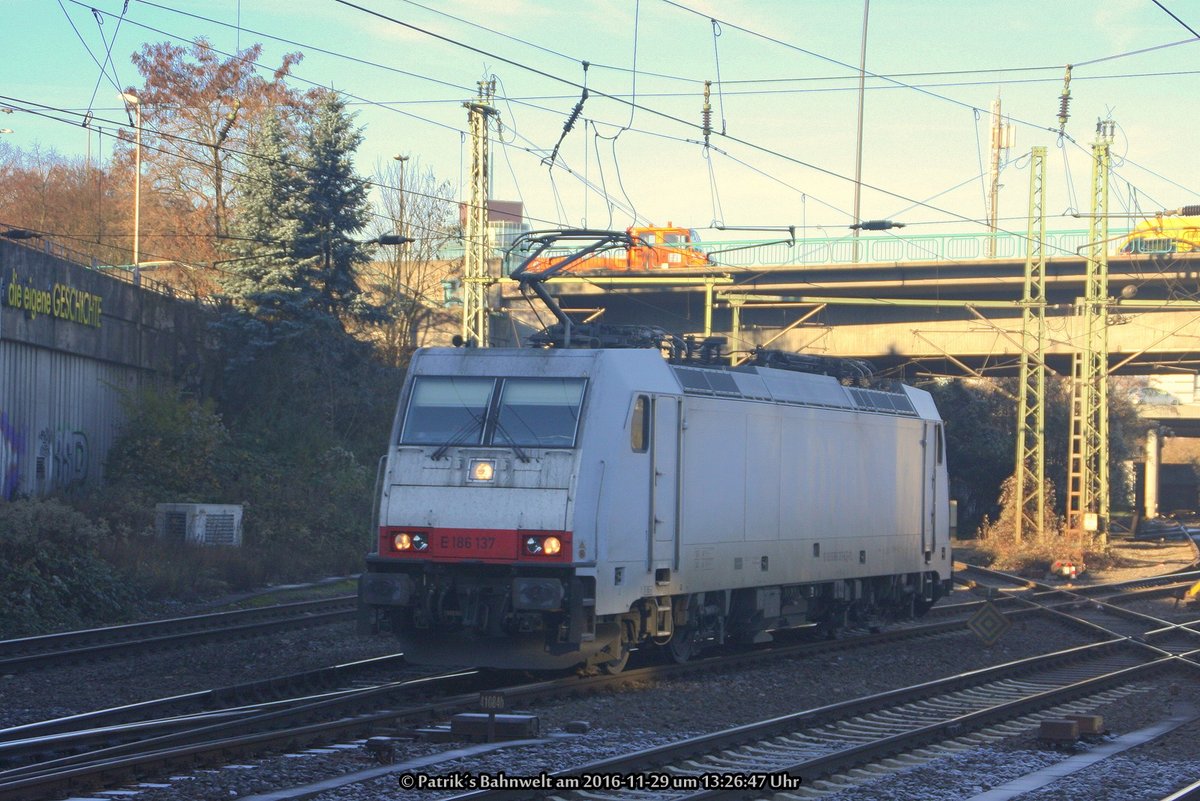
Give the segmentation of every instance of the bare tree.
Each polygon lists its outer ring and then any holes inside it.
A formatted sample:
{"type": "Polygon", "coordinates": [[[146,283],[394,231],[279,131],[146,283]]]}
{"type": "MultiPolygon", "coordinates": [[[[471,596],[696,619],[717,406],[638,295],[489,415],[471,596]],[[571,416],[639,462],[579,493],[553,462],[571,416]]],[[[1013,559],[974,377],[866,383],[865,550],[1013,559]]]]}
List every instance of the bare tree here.
{"type": "Polygon", "coordinates": [[[384,165],[377,165],[376,177],[381,213],[373,224],[372,235],[396,234],[413,239],[408,244],[380,248],[381,260],[373,262],[366,269],[363,281],[387,312],[388,320],[377,328],[378,347],[388,364],[405,365],[413,349],[426,344],[430,335],[438,326],[452,322],[454,314],[445,307],[443,281],[456,274],[455,263],[442,258],[446,246],[457,239],[460,233],[450,181],[438,181],[431,169],[422,167],[419,158],[400,157],[384,165]]]}
{"type": "Polygon", "coordinates": [[[143,153],[149,180],[157,189],[182,201],[198,219],[187,225],[189,232],[204,231],[211,239],[190,243],[195,261],[213,257],[219,251],[216,240],[227,232],[235,184],[228,179],[231,169],[245,171],[243,153],[248,152],[268,112],[279,115],[286,123],[295,121],[295,113],[305,108],[309,98],[284,84],[291,67],[301,59],[300,53],[287,54],[268,79],[259,74],[257,63],[262,48],[258,43],[225,59],[201,37],[187,48],[169,43],[146,44],[131,59],[145,81],[143,88],[131,90],[138,98],[143,114],[143,153]]]}

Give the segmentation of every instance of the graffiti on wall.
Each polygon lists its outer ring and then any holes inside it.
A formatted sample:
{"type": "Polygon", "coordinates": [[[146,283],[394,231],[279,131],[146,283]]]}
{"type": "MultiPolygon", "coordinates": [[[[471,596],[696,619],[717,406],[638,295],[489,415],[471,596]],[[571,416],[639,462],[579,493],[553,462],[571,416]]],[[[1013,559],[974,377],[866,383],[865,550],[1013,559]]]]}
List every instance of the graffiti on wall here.
{"type": "Polygon", "coordinates": [[[39,492],[43,493],[52,490],[70,490],[82,486],[88,478],[90,450],[87,434],[79,430],[46,428],[39,433],[39,444],[37,456],[37,475],[39,492]]]}
{"type": "Polygon", "coordinates": [[[20,458],[24,445],[24,437],[9,420],[7,413],[0,411],[0,499],[9,500],[13,499],[20,484],[20,458]]]}

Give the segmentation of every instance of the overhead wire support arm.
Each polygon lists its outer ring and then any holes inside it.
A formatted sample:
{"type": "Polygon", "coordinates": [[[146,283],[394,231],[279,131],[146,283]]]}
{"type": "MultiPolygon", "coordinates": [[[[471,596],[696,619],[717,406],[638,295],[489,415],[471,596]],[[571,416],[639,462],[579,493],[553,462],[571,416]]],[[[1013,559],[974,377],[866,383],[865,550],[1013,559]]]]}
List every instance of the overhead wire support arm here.
{"type": "Polygon", "coordinates": [[[744,231],[781,232],[785,231],[789,234],[789,238],[765,242],[720,249],[716,249],[708,251],[710,257],[715,255],[750,249],[766,247],[774,245],[785,244],[790,248],[795,246],[796,242],[795,230],[797,226],[728,226],[720,224],[714,226],[715,230],[724,231],[744,231]]]}

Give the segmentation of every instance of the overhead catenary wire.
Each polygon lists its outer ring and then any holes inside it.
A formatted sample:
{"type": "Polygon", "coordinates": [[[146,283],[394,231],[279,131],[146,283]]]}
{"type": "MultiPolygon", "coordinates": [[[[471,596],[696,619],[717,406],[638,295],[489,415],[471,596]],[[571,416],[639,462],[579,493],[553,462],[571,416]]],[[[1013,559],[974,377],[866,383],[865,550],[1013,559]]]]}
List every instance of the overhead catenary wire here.
{"type": "MultiPolygon", "coordinates": [[[[106,49],[104,61],[100,65],[101,74],[97,78],[89,103],[89,111],[91,110],[103,78],[108,77],[107,72],[110,65],[113,69],[112,82],[118,87],[118,91],[124,91],[119,88],[120,83],[116,76],[115,66],[112,66],[111,52],[121,26],[129,7],[129,0],[124,0],[121,13],[113,32],[111,40],[106,43],[106,49]]],[[[103,14],[94,8],[89,8],[98,26],[102,29],[103,21],[103,14]]],[[[103,41],[103,30],[100,35],[103,41]]]]}
{"type": "MultiPolygon", "coordinates": [[[[114,138],[120,124],[113,120],[94,117],[81,123],[53,116],[50,111],[80,116],[78,112],[71,112],[12,97],[0,95],[0,101],[14,106],[39,105],[43,110],[20,108],[22,112],[74,125],[81,125],[96,130],[102,130],[100,123],[111,123],[114,138]]],[[[272,159],[257,153],[237,150],[227,145],[222,145],[220,149],[242,157],[274,162],[281,165],[296,168],[303,166],[298,162],[284,159],[272,159]]],[[[200,165],[207,166],[205,162],[174,151],[168,150],[151,142],[143,141],[143,149],[170,155],[200,165]]],[[[150,131],[167,140],[178,140],[193,144],[207,144],[184,136],[150,131]]],[[[396,191],[396,187],[371,179],[362,179],[367,185],[396,191]]],[[[409,191],[409,195],[444,201],[443,197],[417,191],[409,191]]],[[[246,174],[227,168],[227,173],[232,177],[246,179],[246,174]]],[[[390,221],[391,217],[372,210],[370,215],[381,220],[390,221]]],[[[538,220],[542,222],[552,222],[547,220],[538,220]]]]}
{"type": "MultiPolygon", "coordinates": [[[[632,116],[634,110],[635,109],[631,107],[631,118],[632,116]]],[[[366,101],[369,102],[371,101],[366,101]]],[[[711,169],[711,164],[710,167],[711,169]]],[[[532,152],[531,150],[530,152],[532,152]]],[[[636,95],[635,96],[636,98],[636,95]]],[[[507,153],[506,154],[507,156],[507,153]]]]}
{"type": "MultiPolygon", "coordinates": [[[[100,78],[108,77],[114,88],[119,92],[123,91],[118,81],[113,77],[108,75],[105,63],[99,60],[94,54],[63,4],[62,0],[57,0],[60,8],[63,12],[70,26],[80,41],[88,55],[100,70],[100,78]]],[[[95,90],[93,92],[92,99],[94,102],[95,90]]]]}
{"type": "MultiPolygon", "coordinates": [[[[344,98],[349,98],[349,102],[356,102],[398,112],[408,117],[459,133],[461,143],[465,142],[466,132],[459,128],[419,115],[391,108],[389,104],[362,98],[344,91],[337,91],[344,98]]],[[[421,78],[425,76],[393,68],[325,49],[311,46],[279,37],[273,37],[258,31],[252,31],[257,35],[262,35],[292,45],[306,47],[333,56],[339,56],[376,67],[397,71],[412,77],[421,78]]],[[[209,43],[198,40],[190,43],[201,46],[210,51],[228,58],[235,58],[257,69],[270,73],[274,72],[273,68],[264,66],[238,53],[229,53],[213,46],[209,43]]],[[[216,24],[229,25],[219,21],[175,9],[155,3],[148,2],[144,4],[216,24]]],[[[190,41],[186,38],[140,22],[130,20],[130,24],[143,28],[179,41],[190,41]]],[[[309,80],[293,71],[289,76],[314,88],[326,89],[325,85],[321,82],[309,80]]],[[[523,103],[537,109],[558,115],[556,110],[523,103]]],[[[458,89],[458,85],[430,78],[429,80],[458,89]]],[[[531,154],[535,154],[538,148],[532,147],[519,148],[531,154]]],[[[532,145],[532,141],[518,133],[522,140],[532,145]]],[[[454,106],[461,105],[461,99],[453,99],[454,106]]],[[[547,220],[539,220],[533,216],[529,217],[536,222],[550,222],[547,220]]],[[[84,5],[78,0],[68,0],[78,5],[84,5]]],[[[572,176],[578,179],[578,175],[571,171],[572,176]]],[[[589,191],[596,191],[593,185],[589,191]]],[[[460,195],[462,181],[460,175],[460,195]]],[[[502,139],[500,144],[506,144],[502,139]]]]}
{"type": "MultiPolygon", "coordinates": [[[[333,0],[339,4],[431,37],[438,40],[489,58],[493,58],[549,80],[582,89],[581,85],[569,79],[554,75],[543,70],[506,57],[396,18],[350,0],[333,0]]],[[[833,170],[826,168],[731,134],[725,133],[724,138],[757,151],[847,182],[854,180],[833,170]]],[[[690,129],[699,129],[699,125],[663,111],[632,100],[624,100],[606,92],[593,90],[593,94],[626,104],[634,111],[640,110],[690,129]]],[[[872,184],[862,183],[863,188],[909,202],[920,202],[908,196],[872,184]]],[[[969,222],[977,222],[971,218],[949,210],[934,207],[935,211],[969,222]]],[[[677,6],[691,13],[699,13],[671,0],[663,0],[668,4],[677,6]]],[[[951,100],[955,104],[970,108],[976,106],[951,100]]],[[[755,33],[755,35],[777,42],[773,37],[755,33]]],[[[1016,232],[1005,232],[1018,236],[1025,236],[1016,232]]],[[[799,50],[804,50],[793,45],[786,45],[799,50]]],[[[1046,126],[1035,126],[1047,131],[1046,126]]],[[[747,30],[735,25],[738,30],[747,30]]]]}
{"type": "MultiPolygon", "coordinates": [[[[631,115],[636,109],[636,107],[632,106],[631,107],[631,115]]],[[[597,133],[599,132],[599,128],[597,126],[596,129],[597,133]]],[[[634,70],[634,73],[636,77],[636,70],[634,70]]],[[[961,218],[960,216],[960,219],[967,219],[965,218],[961,218]]],[[[658,135],[656,134],[651,134],[654,135],[658,135]]],[[[460,135],[461,137],[461,133],[460,131],[460,135]]],[[[618,174],[618,178],[620,177],[618,174]]]]}
{"type": "MultiPolygon", "coordinates": [[[[634,70],[633,70],[635,78],[634,81],[634,95],[633,95],[636,99],[636,72],[637,74],[636,65],[636,34],[635,37],[635,59],[634,70]]],[[[165,8],[169,11],[174,11],[167,7],[155,4],[145,4],[148,5],[155,5],[156,7],[165,8]]],[[[331,50],[325,50],[326,53],[337,55],[342,55],[335,52],[331,52],[331,50]]],[[[637,12],[635,10],[635,35],[636,33],[636,29],[637,15],[636,17],[637,12]]],[[[631,106],[631,116],[630,123],[632,120],[632,113],[634,113],[635,108],[631,106]]],[[[187,16],[194,16],[194,14],[188,14],[185,12],[178,12],[183,13],[187,16]]],[[[424,77],[425,76],[419,76],[419,77],[428,79],[432,80],[436,80],[436,79],[424,77]]],[[[423,120],[428,121],[426,118],[422,118],[418,115],[414,115],[423,120]]],[[[516,98],[511,98],[516,102],[522,102],[516,98]]],[[[374,104],[378,104],[377,102],[365,101],[366,102],[374,104]]],[[[262,32],[258,31],[257,34],[262,35],[262,32]]],[[[347,56],[347,58],[353,58],[353,56],[347,56]]],[[[71,0],[74,2],[78,2],[78,0],[71,0]]],[[[217,22],[217,20],[212,20],[212,22],[217,22]]],[[[678,6],[680,4],[671,4],[678,6]]],[[[376,66],[384,66],[382,65],[373,65],[376,66]]],[[[164,31],[164,35],[170,35],[165,33],[164,31]]],[[[462,135],[461,130],[459,135],[462,135]]],[[[311,47],[310,45],[305,47],[311,47]]],[[[279,38],[277,37],[271,37],[274,38],[279,38]]],[[[280,40],[283,41],[288,41],[286,40],[280,40]]],[[[549,109],[543,109],[546,110],[551,110],[549,109]]],[[[695,11],[691,13],[696,13],[695,11]]],[[[205,19],[207,18],[199,17],[205,19]]],[[[221,22],[217,24],[222,24],[221,22]]],[[[387,66],[383,68],[388,68],[387,66]]],[[[840,177],[845,177],[844,175],[840,177]]],[[[628,200],[628,198],[625,199],[628,200]]]]}

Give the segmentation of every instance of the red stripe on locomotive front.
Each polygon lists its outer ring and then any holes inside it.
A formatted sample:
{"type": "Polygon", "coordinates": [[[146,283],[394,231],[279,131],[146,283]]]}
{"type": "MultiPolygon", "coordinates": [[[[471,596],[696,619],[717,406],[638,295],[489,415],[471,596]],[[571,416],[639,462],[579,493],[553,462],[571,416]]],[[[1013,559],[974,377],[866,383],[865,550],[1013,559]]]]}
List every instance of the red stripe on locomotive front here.
{"type": "Polygon", "coordinates": [[[380,527],[379,554],[388,557],[442,562],[475,561],[494,563],[520,562],[541,564],[548,563],[566,563],[572,561],[572,535],[570,531],[547,530],[512,530],[392,527],[380,527]],[[541,539],[551,536],[558,538],[562,549],[556,554],[529,554],[525,548],[525,541],[532,536],[541,539]],[[428,546],[425,550],[397,550],[394,545],[395,536],[402,533],[426,535],[428,546]]]}

